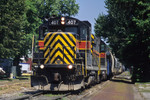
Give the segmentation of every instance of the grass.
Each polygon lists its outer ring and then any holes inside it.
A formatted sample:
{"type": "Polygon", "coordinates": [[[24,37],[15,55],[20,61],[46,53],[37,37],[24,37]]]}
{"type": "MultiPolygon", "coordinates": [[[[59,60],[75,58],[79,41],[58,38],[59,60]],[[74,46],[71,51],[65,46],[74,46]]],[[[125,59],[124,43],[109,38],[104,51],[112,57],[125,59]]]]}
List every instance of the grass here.
{"type": "Polygon", "coordinates": [[[30,80],[29,82],[30,77],[25,77],[27,76],[23,77],[25,76],[18,77],[17,75],[16,79],[12,79],[6,78],[0,80],[1,85],[0,83],[1,87],[0,85],[0,95],[13,92],[16,91],[18,91],[22,89],[22,87],[26,88],[30,88],[30,80]]]}
{"type": "Polygon", "coordinates": [[[19,96],[23,96],[25,94],[21,93],[20,92],[19,96]]]}
{"type": "Polygon", "coordinates": [[[28,78],[29,80],[30,76],[24,75],[20,76],[15,77],[17,78],[28,78]]]}
{"type": "Polygon", "coordinates": [[[11,81],[9,82],[13,81],[24,80],[30,80],[30,76],[16,76],[16,78],[12,79],[8,78],[4,78],[0,79],[0,82],[11,81]]]}
{"type": "Polygon", "coordinates": [[[150,92],[150,90],[139,90],[139,92],[150,92]]]}
{"type": "Polygon", "coordinates": [[[136,82],[135,84],[136,86],[141,85],[145,87],[148,85],[150,86],[150,82],[136,82]]]}
{"type": "Polygon", "coordinates": [[[150,86],[150,82],[136,82],[135,85],[138,89],[139,92],[146,92],[150,93],[150,89],[149,91],[150,86]],[[144,88],[141,88],[142,87],[144,88]],[[149,88],[148,89],[148,87],[149,87],[149,88]]]}
{"type": "Polygon", "coordinates": [[[62,96],[59,94],[46,94],[44,95],[50,97],[55,96],[62,96]]]}
{"type": "MultiPolygon", "coordinates": [[[[60,94],[46,94],[43,96],[54,97],[58,97],[63,95],[60,94]]],[[[60,99],[58,100],[69,100],[65,97],[60,99]]]]}

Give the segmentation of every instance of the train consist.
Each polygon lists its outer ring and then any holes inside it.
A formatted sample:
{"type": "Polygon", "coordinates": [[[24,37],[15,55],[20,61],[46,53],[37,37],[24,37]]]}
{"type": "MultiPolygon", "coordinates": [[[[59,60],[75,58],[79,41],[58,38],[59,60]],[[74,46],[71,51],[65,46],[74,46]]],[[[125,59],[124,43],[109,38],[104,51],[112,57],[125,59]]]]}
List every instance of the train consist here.
{"type": "Polygon", "coordinates": [[[38,46],[34,45],[33,56],[33,64],[32,71],[33,69],[33,74],[31,77],[31,86],[40,89],[55,91],[77,90],[86,86],[94,83],[98,83],[102,80],[105,80],[112,77],[115,74],[119,73],[121,66],[121,64],[120,64],[112,53],[108,46],[101,40],[92,34],[91,33],[91,24],[87,21],[81,21],[75,18],[71,17],[50,17],[45,20],[45,21],[39,28],[39,37],[37,45],[38,46]]]}

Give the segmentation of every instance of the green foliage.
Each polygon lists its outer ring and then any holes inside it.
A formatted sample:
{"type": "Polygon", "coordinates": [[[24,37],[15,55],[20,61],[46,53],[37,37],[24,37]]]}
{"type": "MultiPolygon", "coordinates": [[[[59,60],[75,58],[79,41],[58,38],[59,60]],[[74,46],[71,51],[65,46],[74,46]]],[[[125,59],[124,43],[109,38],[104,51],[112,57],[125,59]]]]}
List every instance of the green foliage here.
{"type": "Polygon", "coordinates": [[[25,7],[24,2],[25,4],[24,0],[1,0],[0,5],[1,9],[0,10],[0,38],[1,36],[0,43],[0,58],[14,58],[15,56],[20,54],[20,47],[23,47],[19,44],[21,44],[22,40],[21,40],[24,35],[24,33],[22,31],[24,23],[24,18],[23,18],[25,7]]]}
{"type": "Polygon", "coordinates": [[[75,3],[75,0],[57,0],[56,4],[57,2],[56,6],[57,5],[59,6],[57,7],[59,11],[59,13],[57,14],[61,15],[68,16],[76,15],[78,12],[79,8],[78,4],[75,3]]]}
{"type": "MultiPolygon", "coordinates": [[[[75,2],[75,0],[29,0],[1,0],[0,3],[0,49],[0,58],[13,58],[14,60],[14,65],[17,66],[18,66],[20,57],[25,56],[27,57],[29,52],[31,52],[32,40],[33,35],[37,37],[38,37],[38,28],[42,22],[44,17],[48,16],[57,15],[55,16],[65,15],[70,16],[74,15],[78,13],[79,6],[75,2]]],[[[17,69],[20,69],[20,67],[17,67],[17,69]]]]}
{"type": "Polygon", "coordinates": [[[77,14],[78,12],[79,7],[78,4],[75,3],[75,0],[68,0],[70,1],[66,0],[27,0],[25,1],[26,9],[25,8],[26,13],[24,14],[25,22],[24,29],[23,29],[26,34],[24,38],[25,42],[25,47],[26,52],[30,50],[31,50],[31,44],[32,44],[31,42],[33,34],[37,37],[36,38],[38,37],[38,28],[42,22],[45,17],[54,15],[59,16],[65,15],[70,16],[77,14]]]}
{"type": "Polygon", "coordinates": [[[48,15],[50,16],[54,15],[59,16],[65,15],[63,16],[69,16],[76,15],[78,13],[79,7],[77,3],[76,5],[76,0],[42,0],[44,1],[39,0],[35,0],[36,4],[36,8],[38,9],[38,16],[42,18],[43,17],[48,15]]]}
{"type": "Polygon", "coordinates": [[[39,25],[42,23],[40,17],[39,19],[38,12],[39,12],[36,6],[38,5],[36,4],[35,0],[27,0],[25,1],[26,7],[26,14],[25,12],[24,17],[26,21],[26,22],[24,26],[24,32],[27,34],[35,34],[37,29],[38,29],[39,25]]]}
{"type": "Polygon", "coordinates": [[[97,36],[101,36],[103,38],[107,40],[118,58],[120,58],[120,62],[121,61],[127,66],[141,67],[141,73],[138,73],[143,77],[142,75],[146,75],[150,70],[150,27],[150,1],[146,0],[145,1],[141,0],[106,0],[105,3],[106,3],[106,7],[108,10],[108,15],[106,15],[100,14],[96,20],[95,28],[95,32],[97,36]],[[144,71],[144,74],[141,74],[143,73],[144,71]]]}
{"type": "Polygon", "coordinates": [[[17,55],[17,58],[19,58],[18,56],[27,55],[29,51],[31,51],[32,38],[33,34],[38,37],[38,28],[42,22],[41,18],[42,19],[46,16],[57,15],[55,16],[65,15],[70,16],[74,15],[78,13],[79,6],[75,2],[75,0],[30,0],[16,0],[18,1],[12,0],[1,0],[0,5],[1,9],[0,10],[0,38],[1,36],[0,43],[0,58],[15,58],[17,55]]]}

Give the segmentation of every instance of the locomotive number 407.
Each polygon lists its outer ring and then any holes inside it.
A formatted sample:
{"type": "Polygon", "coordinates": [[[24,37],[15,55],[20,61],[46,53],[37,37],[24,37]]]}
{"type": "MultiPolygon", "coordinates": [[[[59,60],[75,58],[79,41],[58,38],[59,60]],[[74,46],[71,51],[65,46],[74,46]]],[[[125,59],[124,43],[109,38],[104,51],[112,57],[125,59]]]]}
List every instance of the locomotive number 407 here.
{"type": "Polygon", "coordinates": [[[66,24],[69,25],[76,25],[77,23],[77,21],[75,20],[67,20],[66,24]]]}

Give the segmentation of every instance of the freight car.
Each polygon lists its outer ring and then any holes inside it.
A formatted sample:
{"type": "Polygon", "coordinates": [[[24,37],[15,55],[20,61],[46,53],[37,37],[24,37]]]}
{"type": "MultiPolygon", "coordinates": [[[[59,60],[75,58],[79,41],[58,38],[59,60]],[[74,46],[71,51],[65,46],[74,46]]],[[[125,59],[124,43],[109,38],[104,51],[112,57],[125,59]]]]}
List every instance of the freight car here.
{"type": "Polygon", "coordinates": [[[101,74],[100,73],[101,80],[105,80],[110,79],[115,75],[119,74],[123,72],[123,66],[111,51],[110,47],[108,45],[107,46],[105,42],[101,40],[100,45],[100,62],[101,60],[100,64],[101,68],[100,66],[101,74]]]}

